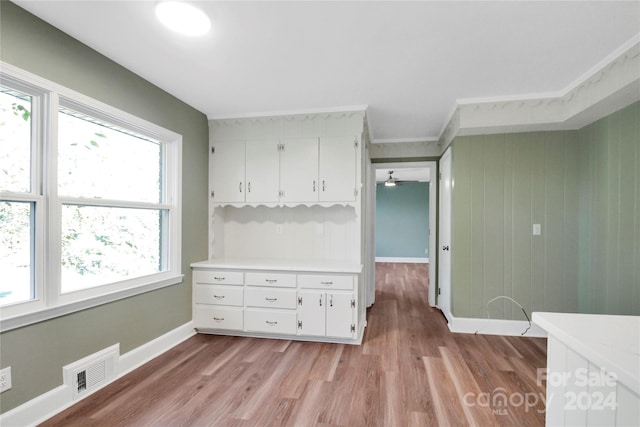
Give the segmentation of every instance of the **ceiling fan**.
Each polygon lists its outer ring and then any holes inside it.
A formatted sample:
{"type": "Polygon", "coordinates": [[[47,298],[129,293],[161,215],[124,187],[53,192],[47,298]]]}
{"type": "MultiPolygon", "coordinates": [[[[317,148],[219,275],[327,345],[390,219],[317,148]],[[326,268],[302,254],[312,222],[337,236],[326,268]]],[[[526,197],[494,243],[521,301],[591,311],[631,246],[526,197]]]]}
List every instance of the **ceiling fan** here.
{"type": "Polygon", "coordinates": [[[384,181],[384,185],[388,187],[392,187],[397,185],[401,185],[404,183],[413,182],[417,182],[419,181],[411,180],[399,180],[395,178],[392,176],[394,172],[395,171],[388,171],[389,177],[388,179],[384,181]]]}

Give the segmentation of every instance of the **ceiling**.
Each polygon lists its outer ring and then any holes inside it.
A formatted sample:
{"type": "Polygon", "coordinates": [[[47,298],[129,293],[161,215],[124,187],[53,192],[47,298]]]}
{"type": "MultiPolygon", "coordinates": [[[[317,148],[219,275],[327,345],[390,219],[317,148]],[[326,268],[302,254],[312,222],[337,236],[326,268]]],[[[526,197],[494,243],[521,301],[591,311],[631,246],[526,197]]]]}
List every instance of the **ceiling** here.
{"type": "Polygon", "coordinates": [[[366,105],[371,138],[375,142],[435,140],[439,137],[458,99],[529,96],[563,91],[611,53],[640,32],[640,1],[468,1],[341,1],[254,2],[192,1],[212,18],[213,31],[200,39],[171,34],[154,19],[155,1],[54,1],[14,0],[20,6],[129,69],[212,118],[330,110],[366,105]]]}

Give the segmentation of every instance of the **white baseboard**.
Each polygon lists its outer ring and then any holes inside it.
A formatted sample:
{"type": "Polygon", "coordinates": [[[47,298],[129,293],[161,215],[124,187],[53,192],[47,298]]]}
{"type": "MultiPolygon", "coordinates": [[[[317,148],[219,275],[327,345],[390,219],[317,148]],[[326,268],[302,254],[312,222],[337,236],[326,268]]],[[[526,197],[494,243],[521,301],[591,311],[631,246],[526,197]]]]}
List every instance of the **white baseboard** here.
{"type": "MultiPolygon", "coordinates": [[[[5,413],[0,415],[0,426],[7,427],[25,427],[38,425],[83,399],[73,400],[73,391],[71,386],[61,385],[5,413]]],[[[147,362],[172,348],[195,334],[193,323],[191,321],[171,331],[120,356],[116,368],[117,375],[109,381],[97,388],[94,392],[118,379],[147,362]]],[[[93,394],[88,392],[83,398],[93,394]]]]}
{"type": "Polygon", "coordinates": [[[389,263],[429,263],[429,257],[424,258],[402,257],[376,257],[374,262],[389,263]]]}
{"type": "Polygon", "coordinates": [[[530,326],[526,320],[516,320],[486,319],[480,318],[462,318],[453,316],[449,313],[444,315],[449,321],[448,326],[451,332],[458,333],[480,334],[491,335],[519,336],[534,337],[547,337],[547,332],[532,322],[530,326]]]}

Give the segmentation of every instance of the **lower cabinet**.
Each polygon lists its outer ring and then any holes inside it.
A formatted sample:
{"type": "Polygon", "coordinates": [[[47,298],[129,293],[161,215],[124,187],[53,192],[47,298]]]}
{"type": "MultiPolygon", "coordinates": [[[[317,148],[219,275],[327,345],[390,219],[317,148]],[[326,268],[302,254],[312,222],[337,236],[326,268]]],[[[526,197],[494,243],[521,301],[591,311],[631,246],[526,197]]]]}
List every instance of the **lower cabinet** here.
{"type": "Polygon", "coordinates": [[[337,337],[340,338],[354,338],[356,330],[355,319],[356,307],[353,293],[335,292],[329,293],[321,291],[308,290],[298,291],[298,330],[301,335],[337,337]]]}
{"type": "Polygon", "coordinates": [[[267,272],[241,271],[230,271],[215,269],[194,269],[193,282],[193,315],[195,327],[199,332],[225,334],[259,336],[281,335],[296,338],[326,341],[339,340],[351,340],[359,338],[357,302],[357,274],[337,273],[322,274],[281,272],[276,270],[267,272]]]}

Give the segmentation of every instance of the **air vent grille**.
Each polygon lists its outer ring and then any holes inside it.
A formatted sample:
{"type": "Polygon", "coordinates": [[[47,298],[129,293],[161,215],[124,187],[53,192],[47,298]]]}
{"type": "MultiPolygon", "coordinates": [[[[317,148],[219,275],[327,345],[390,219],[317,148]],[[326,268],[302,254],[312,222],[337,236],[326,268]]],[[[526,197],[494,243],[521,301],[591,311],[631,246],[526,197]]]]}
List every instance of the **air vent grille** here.
{"type": "Polygon", "coordinates": [[[70,386],[73,391],[73,400],[82,397],[103,385],[110,378],[114,377],[116,370],[116,365],[119,355],[119,345],[115,345],[86,357],[63,368],[65,381],[66,385],[70,386]]]}

